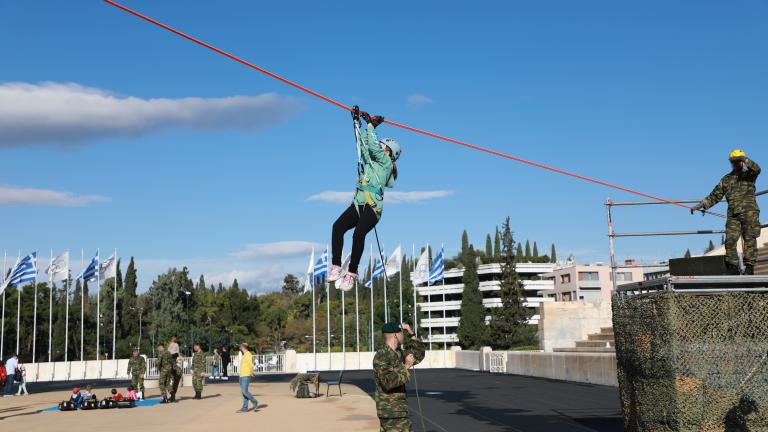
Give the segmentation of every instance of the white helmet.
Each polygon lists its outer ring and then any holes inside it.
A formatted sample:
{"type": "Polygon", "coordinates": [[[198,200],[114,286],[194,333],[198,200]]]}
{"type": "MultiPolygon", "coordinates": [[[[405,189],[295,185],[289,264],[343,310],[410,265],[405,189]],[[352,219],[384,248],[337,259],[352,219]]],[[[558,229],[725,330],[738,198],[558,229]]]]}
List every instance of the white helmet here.
{"type": "Polygon", "coordinates": [[[400,144],[395,140],[390,138],[386,138],[380,141],[380,142],[391,150],[393,158],[398,161],[401,153],[401,149],[400,144]]]}

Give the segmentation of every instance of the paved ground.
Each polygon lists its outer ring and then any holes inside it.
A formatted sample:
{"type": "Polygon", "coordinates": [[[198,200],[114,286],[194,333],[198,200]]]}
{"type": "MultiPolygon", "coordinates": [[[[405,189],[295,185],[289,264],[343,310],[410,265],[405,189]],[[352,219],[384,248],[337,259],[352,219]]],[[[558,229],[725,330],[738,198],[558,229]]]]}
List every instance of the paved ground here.
{"type": "MultiPolygon", "coordinates": [[[[468,431],[477,432],[496,431],[539,432],[623,432],[617,388],[507,375],[500,375],[450,369],[416,371],[423,417],[427,432],[468,431]]],[[[306,400],[292,398],[288,393],[287,383],[292,376],[284,375],[260,376],[253,381],[252,389],[261,402],[270,405],[259,413],[240,415],[232,413],[239,403],[237,381],[215,382],[205,388],[208,399],[201,401],[184,400],[170,407],[161,406],[136,409],[137,418],[127,412],[98,412],[107,419],[130,418],[133,425],[139,420],[143,430],[154,430],[155,426],[175,424],[187,431],[214,429],[218,426],[245,424],[278,427],[285,431],[299,430],[376,431],[375,407],[369,396],[373,396],[373,385],[370,371],[350,371],[345,374],[344,396],[306,400]],[[153,413],[161,415],[160,420],[154,419],[153,413]]],[[[32,392],[50,392],[33,397],[42,399],[8,398],[0,399],[0,424],[3,430],[13,424],[27,431],[44,430],[54,416],[97,413],[34,413],[66,395],[73,383],[30,384],[32,392]],[[26,407],[21,409],[7,405],[11,401],[26,407]]],[[[422,428],[412,380],[408,387],[415,431],[422,432],[422,428]]],[[[323,380],[335,379],[339,373],[322,373],[323,380]]],[[[118,386],[113,382],[96,382],[101,387],[118,386]]],[[[179,393],[189,398],[192,389],[185,389],[179,393]]],[[[111,430],[124,430],[112,425],[111,430]]]]}

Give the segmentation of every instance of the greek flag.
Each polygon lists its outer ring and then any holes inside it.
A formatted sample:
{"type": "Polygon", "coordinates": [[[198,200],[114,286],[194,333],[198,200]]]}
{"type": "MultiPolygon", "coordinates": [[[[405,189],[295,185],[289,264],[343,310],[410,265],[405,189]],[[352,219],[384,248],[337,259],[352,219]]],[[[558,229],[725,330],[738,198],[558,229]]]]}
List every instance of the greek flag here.
{"type": "Polygon", "coordinates": [[[328,250],[326,249],[319,259],[316,262],[313,271],[313,280],[317,281],[328,274],[328,250]]]}
{"type": "Polygon", "coordinates": [[[97,252],[95,257],[91,260],[87,267],[76,277],[76,280],[82,279],[89,282],[95,280],[97,276],[97,273],[99,269],[99,257],[97,252]]]}
{"type": "Polygon", "coordinates": [[[377,277],[382,275],[385,274],[384,267],[384,266],[380,258],[379,259],[374,268],[371,278],[365,285],[366,288],[371,288],[373,282],[377,277]]]}
{"type": "Polygon", "coordinates": [[[37,273],[36,260],[36,252],[33,252],[28,255],[17,260],[10,273],[8,278],[3,283],[0,287],[0,293],[10,286],[20,286],[29,282],[35,282],[37,273]]]}
{"type": "Polygon", "coordinates": [[[315,255],[314,246],[310,257],[306,274],[307,277],[303,292],[305,293],[311,291],[313,286],[312,282],[314,269],[314,263],[315,259],[314,258],[315,255]]]}
{"type": "Polygon", "coordinates": [[[444,261],[444,252],[445,251],[441,250],[433,262],[432,266],[430,270],[429,279],[429,283],[433,284],[438,281],[444,280],[444,272],[445,268],[444,261]]]}

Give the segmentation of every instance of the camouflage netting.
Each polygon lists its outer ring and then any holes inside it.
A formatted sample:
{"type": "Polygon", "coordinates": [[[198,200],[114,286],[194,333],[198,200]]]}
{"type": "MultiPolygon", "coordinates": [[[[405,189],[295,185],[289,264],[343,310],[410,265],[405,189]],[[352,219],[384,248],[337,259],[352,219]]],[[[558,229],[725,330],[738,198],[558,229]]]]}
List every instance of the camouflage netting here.
{"type": "Polygon", "coordinates": [[[661,291],[622,298],[615,296],[613,302],[613,323],[615,333],[619,383],[626,431],[768,431],[768,294],[715,292],[705,295],[661,291]]]}

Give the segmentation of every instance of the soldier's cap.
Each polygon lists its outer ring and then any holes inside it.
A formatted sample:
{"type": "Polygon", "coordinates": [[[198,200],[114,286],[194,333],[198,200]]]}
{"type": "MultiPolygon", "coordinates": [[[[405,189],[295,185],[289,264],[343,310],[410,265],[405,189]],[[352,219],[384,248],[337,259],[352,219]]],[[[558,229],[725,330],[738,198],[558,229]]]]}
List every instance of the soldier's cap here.
{"type": "Polygon", "coordinates": [[[388,322],[388,323],[383,324],[381,329],[383,334],[392,333],[397,333],[401,332],[400,326],[397,324],[392,322],[388,322]]]}

